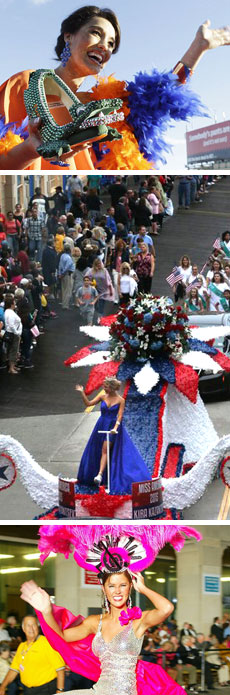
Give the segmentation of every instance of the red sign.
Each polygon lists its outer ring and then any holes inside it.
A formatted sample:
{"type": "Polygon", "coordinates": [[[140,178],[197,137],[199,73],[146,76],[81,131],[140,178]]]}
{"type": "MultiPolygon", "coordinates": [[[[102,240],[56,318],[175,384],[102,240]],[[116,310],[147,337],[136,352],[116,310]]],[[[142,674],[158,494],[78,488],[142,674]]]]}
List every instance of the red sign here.
{"type": "Polygon", "coordinates": [[[63,478],[59,476],[59,512],[68,518],[75,518],[75,488],[76,480],[70,480],[63,478]]]}
{"type": "Polygon", "coordinates": [[[99,586],[100,584],[96,573],[92,571],[84,569],[84,584],[87,585],[95,585],[99,586]]]}
{"type": "Polygon", "coordinates": [[[217,124],[216,123],[206,127],[191,131],[186,133],[187,157],[188,164],[202,161],[207,162],[221,160],[230,160],[230,121],[224,121],[217,124]]]}
{"type": "Polygon", "coordinates": [[[162,483],[161,478],[155,478],[155,479],[132,484],[132,518],[137,520],[144,519],[154,519],[161,518],[164,513],[162,493],[162,483]]]}

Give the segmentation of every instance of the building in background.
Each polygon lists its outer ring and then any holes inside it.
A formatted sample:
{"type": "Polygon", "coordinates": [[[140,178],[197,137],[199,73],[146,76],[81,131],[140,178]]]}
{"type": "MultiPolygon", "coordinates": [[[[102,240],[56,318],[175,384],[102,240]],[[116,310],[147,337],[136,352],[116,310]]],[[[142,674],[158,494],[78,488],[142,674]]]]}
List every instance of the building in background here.
{"type": "MultiPolygon", "coordinates": [[[[198,631],[203,631],[207,634],[215,615],[222,615],[226,610],[230,612],[230,535],[229,526],[196,526],[204,538],[199,544],[192,539],[186,540],[184,548],[178,555],[168,544],[160,553],[154,564],[145,571],[145,581],[148,586],[169,598],[175,604],[175,616],[180,627],[184,621],[191,622],[198,631]]],[[[101,590],[94,573],[79,568],[71,556],[68,561],[61,555],[51,557],[41,566],[37,549],[38,533],[38,526],[1,526],[0,533],[0,617],[4,617],[11,611],[17,612],[20,619],[24,616],[27,609],[19,597],[21,583],[32,578],[50,594],[58,605],[65,606],[75,614],[86,615],[101,612],[101,590]]],[[[135,593],[135,599],[142,609],[148,608],[145,597],[135,593]]]]}

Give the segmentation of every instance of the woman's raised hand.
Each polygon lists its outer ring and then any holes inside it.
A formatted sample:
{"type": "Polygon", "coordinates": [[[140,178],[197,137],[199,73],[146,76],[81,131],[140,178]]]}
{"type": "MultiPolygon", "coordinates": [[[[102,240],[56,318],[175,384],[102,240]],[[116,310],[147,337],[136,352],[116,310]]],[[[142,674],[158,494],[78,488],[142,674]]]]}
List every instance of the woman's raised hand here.
{"type": "Polygon", "coordinates": [[[77,384],[75,387],[75,390],[81,392],[85,391],[84,390],[84,387],[81,385],[77,384]]]}
{"type": "Polygon", "coordinates": [[[50,598],[46,591],[42,589],[32,580],[22,584],[21,589],[21,597],[25,602],[30,604],[35,610],[38,610],[43,613],[47,613],[51,612],[51,603],[50,598]]]}
{"type": "Polygon", "coordinates": [[[219,47],[219,46],[230,45],[230,26],[223,27],[218,29],[212,29],[210,26],[210,20],[206,20],[199,28],[196,35],[196,39],[200,41],[202,46],[202,50],[207,50],[219,47]]]}
{"type": "Polygon", "coordinates": [[[141,593],[143,593],[143,589],[145,586],[144,578],[140,572],[137,573],[132,575],[132,580],[133,586],[135,590],[141,593]]]}

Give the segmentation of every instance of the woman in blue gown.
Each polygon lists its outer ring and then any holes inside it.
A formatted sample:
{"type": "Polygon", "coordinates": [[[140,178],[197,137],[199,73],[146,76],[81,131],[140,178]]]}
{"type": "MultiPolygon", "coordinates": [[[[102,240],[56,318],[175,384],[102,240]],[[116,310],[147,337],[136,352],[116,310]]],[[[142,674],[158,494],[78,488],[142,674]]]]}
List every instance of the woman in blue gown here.
{"type": "Polygon", "coordinates": [[[106,377],[103,386],[106,395],[99,395],[90,401],[87,397],[82,386],[78,385],[74,388],[81,393],[84,402],[87,407],[101,402],[101,414],[92,432],[82,456],[78,473],[78,482],[85,485],[105,485],[107,476],[107,448],[106,435],[99,430],[110,431],[110,494],[131,494],[132,490],[132,483],[144,481],[150,479],[150,474],[142,458],[129,436],[122,422],[122,418],[125,404],[125,400],[119,395],[118,390],[120,386],[120,382],[114,377],[106,377]]]}

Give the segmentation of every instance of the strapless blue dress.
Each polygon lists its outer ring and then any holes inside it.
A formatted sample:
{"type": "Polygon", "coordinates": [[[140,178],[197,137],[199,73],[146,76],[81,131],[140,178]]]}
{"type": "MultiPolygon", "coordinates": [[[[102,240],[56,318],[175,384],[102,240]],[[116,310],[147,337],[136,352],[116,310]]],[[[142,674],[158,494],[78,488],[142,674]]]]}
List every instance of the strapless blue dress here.
{"type": "MultiPolygon", "coordinates": [[[[110,490],[111,494],[132,494],[132,482],[139,482],[152,479],[148,469],[140,454],[130,438],[126,429],[121,421],[118,430],[118,434],[110,434],[110,441],[112,445],[110,456],[110,490]]],[[[105,401],[101,401],[101,414],[92,432],[81,459],[79,470],[77,476],[79,483],[86,485],[94,485],[94,477],[98,474],[99,470],[101,456],[103,443],[106,439],[106,434],[99,434],[99,430],[109,431],[114,427],[117,419],[119,408],[119,404],[108,407],[105,401]]],[[[106,485],[107,481],[107,470],[103,472],[102,485],[106,485]]]]}

